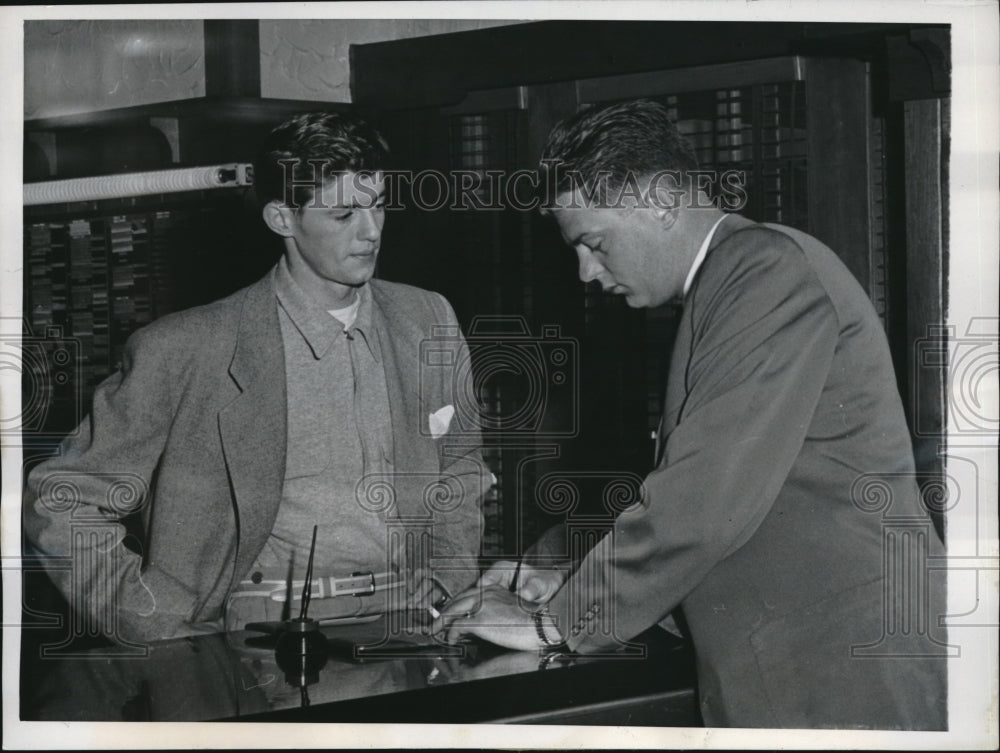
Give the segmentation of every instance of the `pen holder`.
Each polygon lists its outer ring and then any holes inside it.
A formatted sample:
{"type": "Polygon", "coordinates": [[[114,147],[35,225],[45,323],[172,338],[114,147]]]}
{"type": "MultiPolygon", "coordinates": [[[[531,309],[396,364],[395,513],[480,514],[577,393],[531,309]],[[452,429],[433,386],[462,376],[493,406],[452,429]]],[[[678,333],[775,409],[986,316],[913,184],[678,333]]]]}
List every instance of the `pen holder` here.
{"type": "Polygon", "coordinates": [[[328,647],[326,638],[319,630],[319,623],[315,620],[306,618],[289,619],[285,624],[286,630],[280,634],[275,650],[276,663],[285,674],[285,680],[290,686],[303,688],[318,681],[320,669],[325,665],[328,659],[328,647]]]}

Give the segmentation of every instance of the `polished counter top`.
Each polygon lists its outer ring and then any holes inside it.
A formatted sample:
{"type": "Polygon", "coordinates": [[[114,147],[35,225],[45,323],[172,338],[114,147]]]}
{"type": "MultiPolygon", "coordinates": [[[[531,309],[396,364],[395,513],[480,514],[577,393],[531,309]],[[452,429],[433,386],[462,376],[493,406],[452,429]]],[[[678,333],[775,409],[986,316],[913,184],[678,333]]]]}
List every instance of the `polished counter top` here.
{"type": "Polygon", "coordinates": [[[460,723],[485,721],[693,726],[700,724],[694,692],[693,660],[690,645],[655,627],[621,650],[601,657],[509,651],[479,641],[447,647],[413,627],[401,630],[381,616],[374,621],[321,628],[327,644],[319,666],[306,669],[278,660],[274,637],[244,631],[204,635],[157,642],[141,647],[54,645],[48,631],[26,630],[22,644],[21,718],[25,720],[94,721],[303,721],[460,723]]]}

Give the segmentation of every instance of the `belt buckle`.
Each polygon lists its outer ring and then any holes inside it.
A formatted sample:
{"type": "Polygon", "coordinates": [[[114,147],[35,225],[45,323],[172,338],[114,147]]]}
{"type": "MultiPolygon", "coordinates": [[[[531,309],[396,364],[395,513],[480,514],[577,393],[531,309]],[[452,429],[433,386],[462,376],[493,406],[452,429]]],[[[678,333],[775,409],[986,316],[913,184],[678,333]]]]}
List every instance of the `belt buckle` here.
{"type": "Polygon", "coordinates": [[[367,577],[369,580],[369,584],[362,587],[362,590],[356,590],[352,592],[353,596],[360,597],[374,594],[376,592],[375,579],[374,573],[371,570],[366,572],[354,572],[351,577],[356,578],[367,577]]]}

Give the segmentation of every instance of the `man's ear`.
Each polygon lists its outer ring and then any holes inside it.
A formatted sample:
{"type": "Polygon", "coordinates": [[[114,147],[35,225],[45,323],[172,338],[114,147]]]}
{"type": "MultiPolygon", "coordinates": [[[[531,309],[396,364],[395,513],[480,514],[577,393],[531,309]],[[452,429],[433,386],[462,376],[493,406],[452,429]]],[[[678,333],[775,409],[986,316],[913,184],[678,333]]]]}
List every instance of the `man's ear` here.
{"type": "Polygon", "coordinates": [[[282,237],[290,237],[294,231],[294,218],[292,209],[276,201],[271,201],[264,206],[262,212],[263,220],[270,230],[282,237]]]}
{"type": "Polygon", "coordinates": [[[681,197],[676,190],[672,191],[660,185],[655,185],[650,191],[646,198],[656,220],[664,229],[668,229],[676,223],[680,209],[681,197]]]}
{"type": "Polygon", "coordinates": [[[668,208],[656,209],[657,215],[661,225],[665,229],[669,229],[676,223],[680,209],[680,207],[676,205],[668,208]]]}

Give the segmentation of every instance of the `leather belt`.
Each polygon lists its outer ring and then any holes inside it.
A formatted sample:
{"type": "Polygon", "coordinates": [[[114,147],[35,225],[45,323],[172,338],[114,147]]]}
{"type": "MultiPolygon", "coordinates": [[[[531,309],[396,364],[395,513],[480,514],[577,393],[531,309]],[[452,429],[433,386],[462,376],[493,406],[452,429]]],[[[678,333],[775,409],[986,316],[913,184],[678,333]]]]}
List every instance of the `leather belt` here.
{"type": "MultiPolygon", "coordinates": [[[[321,577],[312,579],[311,600],[345,596],[362,597],[403,585],[405,581],[396,572],[374,573],[369,571],[353,573],[350,577],[321,577]]],[[[244,597],[267,597],[276,602],[285,602],[287,598],[286,590],[288,582],[280,580],[262,580],[256,583],[251,580],[244,580],[238,586],[235,594],[244,597]]],[[[305,580],[292,581],[291,587],[293,592],[292,601],[300,601],[305,580]]]]}

